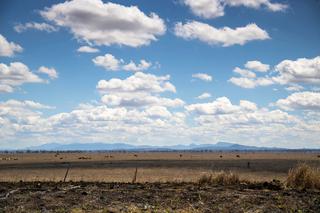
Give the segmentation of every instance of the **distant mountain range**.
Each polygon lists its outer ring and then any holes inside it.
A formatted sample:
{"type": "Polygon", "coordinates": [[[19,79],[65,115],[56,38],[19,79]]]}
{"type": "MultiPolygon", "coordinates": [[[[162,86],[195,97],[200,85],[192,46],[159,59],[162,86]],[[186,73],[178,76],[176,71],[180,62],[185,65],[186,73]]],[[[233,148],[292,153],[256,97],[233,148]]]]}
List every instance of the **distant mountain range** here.
{"type": "Polygon", "coordinates": [[[184,145],[162,146],[157,146],[137,145],[133,145],[122,143],[115,143],[111,144],[101,143],[83,143],[63,144],[53,143],[30,147],[25,150],[37,151],[35,150],[50,151],[117,151],[121,150],[130,151],[168,151],[183,150],[198,151],[202,150],[221,151],[234,151],[232,150],[244,151],[275,150],[288,150],[283,148],[277,148],[249,146],[232,143],[223,142],[219,142],[215,144],[194,144],[184,145]]]}

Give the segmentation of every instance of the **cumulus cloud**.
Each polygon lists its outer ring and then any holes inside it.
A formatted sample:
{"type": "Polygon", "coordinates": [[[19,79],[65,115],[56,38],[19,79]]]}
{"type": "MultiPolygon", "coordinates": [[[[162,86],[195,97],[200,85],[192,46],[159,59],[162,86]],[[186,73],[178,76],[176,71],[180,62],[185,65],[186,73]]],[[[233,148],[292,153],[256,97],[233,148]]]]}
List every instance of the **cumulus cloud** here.
{"type": "Polygon", "coordinates": [[[225,114],[232,113],[238,110],[238,107],[234,106],[227,97],[221,97],[210,103],[197,104],[193,104],[186,106],[186,110],[190,112],[195,112],[200,115],[208,115],[221,114],[225,114]]]}
{"type": "MultiPolygon", "coordinates": [[[[285,89],[289,91],[298,91],[304,88],[298,83],[302,83],[308,85],[320,85],[320,56],[310,59],[304,58],[300,58],[296,60],[284,60],[277,64],[272,72],[262,77],[253,78],[243,75],[240,77],[233,77],[229,79],[229,82],[241,87],[246,88],[254,88],[258,86],[266,86],[274,84],[287,85],[291,85],[285,89]]],[[[255,65],[260,64],[255,62],[254,64],[250,63],[246,63],[245,66],[260,72],[263,71],[261,64],[259,65],[260,69],[255,65]]],[[[268,64],[265,68],[267,68],[268,64]]]]}
{"type": "Polygon", "coordinates": [[[162,97],[160,97],[160,93],[169,92],[175,93],[176,91],[175,87],[169,82],[170,76],[156,76],[151,74],[147,74],[139,72],[136,72],[135,74],[123,80],[115,78],[108,80],[103,80],[99,81],[97,85],[97,89],[103,94],[101,101],[105,104],[109,106],[137,107],[154,106],[179,107],[185,104],[181,99],[173,99],[162,97]]]}
{"type": "Polygon", "coordinates": [[[236,67],[233,71],[236,73],[238,73],[241,77],[248,78],[256,78],[256,74],[253,72],[249,70],[238,68],[240,67],[236,67]]]}
{"type": "Polygon", "coordinates": [[[169,75],[161,76],[156,76],[151,74],[147,74],[140,72],[136,72],[135,74],[123,80],[115,78],[110,79],[109,81],[103,80],[99,81],[97,87],[101,92],[107,91],[120,92],[140,92],[159,93],[167,91],[172,92],[176,92],[176,88],[169,82],[170,76],[169,75]]]}
{"type": "Polygon", "coordinates": [[[244,6],[250,8],[258,9],[262,7],[264,7],[273,12],[280,11],[285,11],[283,10],[287,9],[288,5],[279,3],[273,3],[269,0],[225,0],[226,4],[230,6],[244,6]]]}
{"type": "Polygon", "coordinates": [[[320,93],[316,92],[311,92],[305,91],[307,92],[300,92],[291,94],[291,95],[284,99],[280,99],[274,104],[277,106],[285,110],[320,110],[320,93]]]}
{"type": "Polygon", "coordinates": [[[214,18],[219,17],[224,15],[224,6],[220,0],[202,0],[198,1],[188,0],[183,0],[184,4],[190,7],[191,11],[196,15],[205,18],[214,18]]]}
{"type": "Polygon", "coordinates": [[[46,23],[28,22],[24,24],[22,24],[20,23],[14,26],[14,30],[19,33],[21,33],[30,29],[41,31],[44,31],[50,33],[50,32],[54,32],[58,31],[58,28],[46,23]]]}
{"type": "Polygon", "coordinates": [[[135,107],[155,106],[176,107],[183,106],[184,102],[180,99],[176,98],[176,99],[163,98],[163,97],[156,96],[144,93],[118,93],[114,94],[107,94],[102,96],[101,101],[105,104],[111,106],[135,107]]]}
{"type": "Polygon", "coordinates": [[[291,92],[292,91],[299,91],[304,89],[304,87],[300,85],[293,85],[291,86],[287,87],[284,89],[291,92]]]}
{"type": "Polygon", "coordinates": [[[235,45],[243,45],[250,41],[259,40],[265,40],[270,38],[267,32],[259,27],[255,24],[249,24],[243,27],[239,27],[234,29],[227,27],[220,28],[216,28],[208,24],[195,21],[191,21],[184,24],[180,22],[176,24],[174,29],[175,35],[184,39],[189,40],[197,39],[210,45],[220,45],[224,47],[235,45]]]}
{"type": "Polygon", "coordinates": [[[133,6],[127,7],[122,5],[109,2],[105,3],[101,0],[73,0],[57,4],[40,12],[43,17],[59,26],[69,28],[76,38],[83,41],[97,45],[124,45],[132,47],[136,47],[144,45],[148,45],[151,41],[156,41],[158,36],[164,35],[166,28],[163,20],[158,15],[154,13],[147,15],[140,10],[137,6],[133,6]]]}
{"type": "Polygon", "coordinates": [[[154,142],[159,141],[167,142],[180,136],[184,129],[184,114],[180,112],[170,112],[165,106],[151,106],[147,108],[141,108],[109,107],[105,105],[98,105],[84,104],[69,112],[58,113],[48,117],[41,112],[47,109],[51,109],[51,107],[32,101],[22,101],[10,100],[6,102],[0,102],[0,122],[1,130],[0,135],[2,140],[15,142],[12,146],[24,141],[23,147],[38,144],[36,143],[53,142],[57,140],[64,142],[71,142],[76,139],[83,142],[96,141],[115,142],[119,140],[132,143],[136,142],[141,137],[146,141],[154,142]],[[19,137],[22,133],[24,137],[19,137]],[[166,135],[166,137],[158,137],[166,135]]]}
{"type": "Polygon", "coordinates": [[[207,92],[203,93],[196,98],[198,99],[206,99],[212,97],[210,93],[205,93],[207,92]]]}
{"type": "Polygon", "coordinates": [[[42,67],[39,67],[38,72],[46,74],[52,79],[54,79],[58,78],[58,74],[56,70],[53,68],[49,68],[44,66],[40,66],[42,67]]]}
{"type": "Polygon", "coordinates": [[[269,0],[214,0],[196,0],[198,1],[190,0],[183,0],[183,3],[188,6],[195,15],[208,19],[210,18],[214,18],[222,16],[224,16],[225,12],[225,10],[224,12],[226,6],[233,7],[243,6],[245,7],[257,9],[264,7],[270,11],[274,12],[279,11],[284,11],[288,6],[285,4],[277,3],[273,3],[269,0]]]}
{"type": "Polygon", "coordinates": [[[135,144],[146,144],[161,145],[176,144],[180,141],[190,143],[195,140],[204,143],[221,140],[237,142],[245,141],[249,144],[273,146],[301,147],[306,145],[302,139],[307,139],[310,147],[317,146],[320,130],[318,117],[314,114],[304,120],[280,110],[270,110],[266,108],[260,108],[253,102],[242,100],[237,104],[233,104],[227,97],[221,97],[212,102],[194,105],[186,105],[187,112],[172,110],[165,106],[159,105],[152,105],[144,107],[108,106],[99,103],[91,104],[81,104],[73,110],[47,116],[41,111],[53,108],[33,101],[23,101],[11,100],[4,102],[0,102],[0,124],[1,128],[0,137],[6,143],[23,147],[35,145],[41,143],[60,141],[64,143],[70,143],[76,140],[80,142],[102,141],[110,143],[120,141],[135,144]]]}
{"type": "Polygon", "coordinates": [[[152,63],[150,62],[145,61],[147,60],[141,59],[139,64],[137,64],[132,61],[128,62],[130,63],[125,63],[123,59],[118,59],[111,54],[106,54],[103,56],[98,56],[92,60],[96,66],[98,66],[102,67],[106,70],[113,71],[117,71],[122,70],[135,72],[142,71],[146,70],[151,67],[152,63]]]}
{"type": "Polygon", "coordinates": [[[252,102],[245,100],[240,100],[239,106],[232,104],[230,100],[226,97],[219,97],[215,101],[207,103],[186,105],[185,109],[189,112],[195,113],[197,115],[195,119],[200,125],[208,126],[213,125],[217,126],[220,125],[232,125],[229,127],[233,128],[240,127],[236,125],[254,126],[258,124],[263,125],[267,123],[272,124],[282,124],[295,123],[299,120],[292,116],[287,113],[280,110],[273,110],[271,111],[265,108],[258,108],[256,104],[252,102]]]}
{"type": "Polygon", "coordinates": [[[38,76],[30,71],[28,67],[24,64],[20,62],[14,62],[9,65],[8,65],[1,63],[0,64],[0,92],[13,92],[15,88],[23,84],[28,83],[42,83],[45,81],[38,76]]]}
{"type": "Polygon", "coordinates": [[[113,56],[114,55],[108,54],[103,55],[105,56],[98,56],[91,61],[93,61],[95,65],[100,66],[106,69],[107,70],[116,71],[120,69],[120,65],[121,61],[120,61],[113,56]]]}
{"type": "Polygon", "coordinates": [[[278,74],[278,76],[275,76],[275,81],[281,84],[296,83],[320,84],[320,56],[318,56],[310,59],[306,58],[299,58],[295,61],[291,60],[284,60],[277,65],[275,66],[275,70],[278,74]]]}
{"type": "Polygon", "coordinates": [[[211,78],[213,77],[205,73],[195,73],[197,74],[192,74],[192,77],[195,78],[205,81],[209,82],[212,81],[213,78],[211,78]]]}
{"type": "Polygon", "coordinates": [[[9,138],[20,132],[27,132],[29,135],[31,131],[41,130],[43,126],[38,126],[40,120],[42,120],[41,115],[42,117],[42,110],[52,109],[55,107],[48,106],[34,101],[28,100],[23,101],[11,99],[0,103],[0,127],[1,125],[0,137],[3,139],[9,137],[9,138]]]}
{"type": "Polygon", "coordinates": [[[264,64],[259,61],[255,61],[257,60],[253,61],[248,61],[244,66],[248,69],[260,72],[265,72],[269,71],[270,67],[268,64],[264,64]]]}
{"type": "Polygon", "coordinates": [[[11,99],[0,103],[1,107],[3,113],[0,113],[3,115],[5,111],[8,112],[14,112],[14,110],[4,110],[5,107],[24,109],[33,109],[37,110],[46,109],[53,109],[54,107],[42,104],[34,101],[28,100],[23,100],[23,101],[11,99]]]}
{"type": "Polygon", "coordinates": [[[13,42],[9,42],[4,36],[0,34],[0,56],[6,56],[10,57],[14,55],[14,54],[18,52],[22,52],[23,50],[23,48],[19,45],[13,42]]]}
{"type": "Polygon", "coordinates": [[[149,116],[154,118],[159,117],[164,117],[164,118],[172,116],[171,112],[165,107],[161,106],[153,106],[147,109],[146,110],[146,114],[149,116]]]}
{"type": "Polygon", "coordinates": [[[237,86],[248,89],[250,89],[254,88],[258,86],[268,86],[274,84],[274,81],[271,79],[267,77],[256,78],[240,77],[233,77],[228,80],[228,81],[232,83],[237,86]]]}
{"type": "Polygon", "coordinates": [[[128,64],[124,65],[123,64],[123,69],[127,71],[132,71],[134,72],[146,70],[153,64],[151,62],[147,62],[147,61],[142,59],[141,61],[140,59],[140,64],[136,64],[132,61],[131,60],[128,64]]]}
{"type": "Polygon", "coordinates": [[[99,49],[88,46],[82,46],[78,48],[77,51],[77,52],[88,53],[94,53],[99,52],[99,49]]]}

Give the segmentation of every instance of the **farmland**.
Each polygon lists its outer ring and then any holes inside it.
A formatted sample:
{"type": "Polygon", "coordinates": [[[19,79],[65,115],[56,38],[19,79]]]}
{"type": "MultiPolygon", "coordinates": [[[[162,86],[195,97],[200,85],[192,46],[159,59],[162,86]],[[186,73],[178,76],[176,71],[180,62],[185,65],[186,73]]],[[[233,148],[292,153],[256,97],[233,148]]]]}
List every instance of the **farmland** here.
{"type": "Polygon", "coordinates": [[[317,212],[320,208],[320,193],[316,190],[299,190],[287,188],[285,184],[289,169],[302,162],[315,168],[320,168],[320,162],[319,153],[293,152],[175,152],[103,152],[99,153],[89,152],[57,153],[52,152],[48,153],[4,153],[0,155],[0,183],[0,212],[30,212],[34,211],[51,212],[206,212],[230,211],[235,212],[285,212],[296,211],[317,212]],[[199,179],[204,176],[218,174],[222,171],[230,171],[239,176],[240,182],[236,184],[224,185],[213,183],[200,184],[199,179]]]}
{"type": "Polygon", "coordinates": [[[286,153],[256,152],[230,152],[226,153],[214,152],[137,152],[138,153],[128,152],[126,153],[120,152],[98,153],[86,152],[81,152],[77,153],[34,153],[0,154],[0,168],[1,174],[0,181],[60,181],[64,178],[67,168],[70,168],[67,179],[73,181],[94,181],[117,182],[131,182],[133,176],[136,168],[138,169],[137,182],[155,182],[178,181],[185,181],[190,182],[198,180],[201,175],[224,170],[233,171],[240,175],[240,177],[251,180],[268,181],[275,179],[283,180],[286,176],[289,169],[293,167],[300,162],[306,162],[311,165],[316,167],[320,167],[320,159],[317,153],[290,152],[286,153]]]}

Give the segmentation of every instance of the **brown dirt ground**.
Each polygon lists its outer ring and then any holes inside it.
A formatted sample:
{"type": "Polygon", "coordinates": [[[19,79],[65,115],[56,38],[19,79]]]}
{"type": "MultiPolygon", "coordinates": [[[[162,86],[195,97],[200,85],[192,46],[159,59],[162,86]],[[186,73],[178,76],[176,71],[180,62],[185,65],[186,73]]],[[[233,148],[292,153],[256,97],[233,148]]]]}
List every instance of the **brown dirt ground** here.
{"type": "Polygon", "coordinates": [[[320,191],[300,191],[284,189],[279,185],[271,182],[267,183],[243,184],[235,186],[201,185],[194,183],[140,183],[134,184],[128,183],[68,182],[64,183],[60,182],[34,182],[6,183],[2,182],[0,185],[0,212],[72,212],[76,213],[85,212],[320,212],[320,191]]]}

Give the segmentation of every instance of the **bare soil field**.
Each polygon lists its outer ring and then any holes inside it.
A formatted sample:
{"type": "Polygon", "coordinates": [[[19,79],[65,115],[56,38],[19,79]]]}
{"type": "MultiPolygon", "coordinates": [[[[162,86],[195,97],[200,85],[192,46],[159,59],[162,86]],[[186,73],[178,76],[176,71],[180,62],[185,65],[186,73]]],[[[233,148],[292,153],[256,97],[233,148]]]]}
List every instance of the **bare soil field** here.
{"type": "Polygon", "coordinates": [[[141,184],[119,183],[67,182],[69,183],[43,182],[23,182],[19,183],[0,183],[0,212],[72,212],[76,213],[83,212],[319,212],[320,208],[320,191],[299,191],[283,189],[276,184],[271,183],[255,184],[242,184],[235,186],[201,185],[194,183],[147,183],[141,184]]]}
{"type": "Polygon", "coordinates": [[[229,170],[237,173],[241,178],[258,181],[270,181],[274,179],[284,180],[289,170],[300,162],[305,162],[314,167],[320,167],[320,160],[319,153],[289,152],[281,152],[277,153],[265,152],[167,152],[143,152],[135,153],[111,152],[109,153],[32,153],[8,154],[0,154],[0,181],[10,181],[14,182],[21,181],[59,181],[63,180],[67,169],[69,168],[67,179],[69,181],[91,181],[114,182],[131,182],[133,176],[137,167],[137,182],[150,182],[185,181],[190,182],[198,180],[201,176],[205,174],[218,172],[222,170],[229,170]]]}

